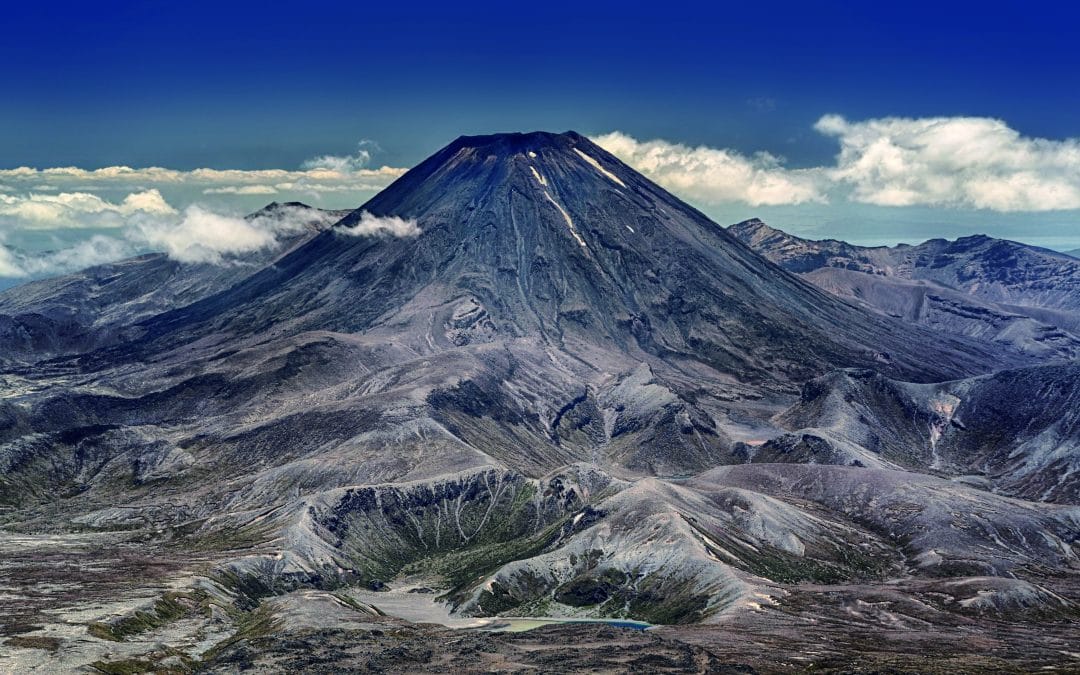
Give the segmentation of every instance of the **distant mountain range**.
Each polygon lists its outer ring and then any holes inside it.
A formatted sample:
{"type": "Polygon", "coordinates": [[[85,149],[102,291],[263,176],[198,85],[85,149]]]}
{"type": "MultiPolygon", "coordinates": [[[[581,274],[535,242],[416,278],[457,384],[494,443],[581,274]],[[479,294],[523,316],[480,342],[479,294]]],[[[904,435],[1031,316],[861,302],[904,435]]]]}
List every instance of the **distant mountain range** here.
{"type": "Polygon", "coordinates": [[[19,585],[0,618],[0,634],[19,634],[22,653],[54,634],[47,671],[98,663],[97,670],[202,668],[213,671],[312,663],[339,646],[334,667],[419,671],[517,668],[721,672],[735,640],[739,663],[797,663],[807,651],[867,651],[917,627],[921,660],[931,640],[948,656],[972,635],[1007,627],[1024,650],[1035,634],[1056,659],[1079,612],[1076,600],[1080,372],[1062,361],[1077,352],[1079,260],[985,237],[885,250],[796,239],[754,220],[725,230],[576,132],[459,137],[355,211],[330,215],[299,205],[270,205],[310,219],[283,247],[221,266],[182,265],[156,254],[0,292],[0,526],[19,537],[0,540],[4,571],[19,585]],[[554,634],[543,649],[515,649],[483,633],[452,633],[431,623],[489,627],[536,616],[638,620],[681,627],[645,639],[641,661],[618,628],[554,634]],[[407,225],[397,231],[357,229],[374,218],[407,225]],[[781,638],[764,651],[758,637],[770,629],[781,638]],[[508,660],[479,662],[502,650],[508,660]]]}
{"type": "Polygon", "coordinates": [[[293,229],[281,237],[277,246],[226,259],[223,264],[189,264],[179,262],[162,253],[153,253],[89,268],[74,274],[34,281],[0,292],[0,362],[34,361],[63,354],[86,352],[131,338],[121,328],[173,308],[186,305],[228,288],[298,246],[346,215],[350,211],[324,211],[296,202],[281,204],[275,202],[252,214],[247,218],[289,220],[293,229]]]}
{"type": "Polygon", "coordinates": [[[1003,344],[1040,357],[1076,358],[1080,353],[1080,260],[1064,254],[1015,242],[978,235],[953,240],[935,239],[914,246],[862,247],[835,240],[816,241],[798,238],[753,219],[730,226],[728,231],[768,259],[833,294],[881,313],[952,335],[964,335],[1003,344]]]}

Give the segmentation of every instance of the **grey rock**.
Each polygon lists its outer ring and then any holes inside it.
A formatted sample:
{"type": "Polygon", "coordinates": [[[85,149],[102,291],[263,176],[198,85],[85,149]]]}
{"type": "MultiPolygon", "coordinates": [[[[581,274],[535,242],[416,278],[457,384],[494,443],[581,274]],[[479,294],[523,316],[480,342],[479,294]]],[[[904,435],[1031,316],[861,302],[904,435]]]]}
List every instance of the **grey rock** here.
{"type": "Polygon", "coordinates": [[[835,240],[814,241],[798,238],[753,219],[730,226],[727,231],[784,269],[794,272],[826,291],[867,308],[951,335],[962,335],[1008,346],[1020,352],[1046,359],[1074,359],[1080,353],[1080,261],[1063,253],[980,235],[949,241],[937,238],[915,246],[862,247],[835,240]]]}

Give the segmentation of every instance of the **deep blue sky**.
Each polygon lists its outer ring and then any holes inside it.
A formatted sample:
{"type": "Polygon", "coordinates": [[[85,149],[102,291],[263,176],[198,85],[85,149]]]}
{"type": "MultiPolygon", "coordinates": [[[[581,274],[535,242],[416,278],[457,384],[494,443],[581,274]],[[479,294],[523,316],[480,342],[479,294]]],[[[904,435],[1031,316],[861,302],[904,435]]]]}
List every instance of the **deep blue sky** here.
{"type": "Polygon", "coordinates": [[[8,3],[0,43],[0,166],[52,166],[291,167],[318,153],[348,153],[362,137],[377,140],[383,150],[375,162],[410,166],[458,134],[538,128],[598,133],[619,129],[635,136],[782,154],[795,166],[822,163],[837,152],[835,142],[810,129],[823,113],[840,113],[852,120],[886,116],[976,115],[1002,118],[1023,134],[1054,139],[1080,136],[1080,22],[1070,3],[749,3],[694,5],[668,2],[645,5],[538,2],[427,6],[410,3],[260,3],[144,2],[8,3]]]}
{"type": "Polygon", "coordinates": [[[223,251],[235,240],[238,217],[273,201],[301,200],[326,208],[357,208],[397,175],[460,135],[519,130],[575,130],[593,136],[620,130],[644,155],[620,156],[724,225],[755,216],[794,234],[876,245],[982,233],[1068,251],[1080,245],[1080,12],[1069,3],[831,2],[651,3],[524,2],[474,3],[180,2],[8,2],[0,17],[0,287],[170,245],[197,229],[200,208],[235,220],[214,229],[223,251]],[[65,176],[65,172],[11,171],[17,167],[118,167],[177,169],[180,178],[65,176]],[[345,162],[349,168],[334,186],[296,171],[315,158],[345,162]],[[366,138],[373,155],[363,171],[348,158],[366,138]],[[207,178],[201,168],[246,170],[246,176],[207,178]],[[650,147],[663,146],[667,163],[650,173],[650,147]],[[289,177],[266,177],[261,169],[292,170],[289,177]],[[394,168],[368,178],[365,172],[385,165],[394,168]],[[842,138],[850,152],[838,158],[842,138]]]}

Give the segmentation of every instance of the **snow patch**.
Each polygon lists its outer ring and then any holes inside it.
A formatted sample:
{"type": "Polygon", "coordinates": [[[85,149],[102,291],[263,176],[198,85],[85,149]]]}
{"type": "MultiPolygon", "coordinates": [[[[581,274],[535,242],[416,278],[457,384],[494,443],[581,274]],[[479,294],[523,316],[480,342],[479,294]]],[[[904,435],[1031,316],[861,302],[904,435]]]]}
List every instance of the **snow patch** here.
{"type": "Polygon", "coordinates": [[[531,170],[538,183],[542,186],[546,187],[548,185],[546,180],[538,171],[534,166],[530,166],[530,170],[531,170]]]}
{"type": "Polygon", "coordinates": [[[588,163],[605,176],[622,187],[627,188],[626,184],[614,174],[606,169],[596,160],[579,149],[574,147],[574,151],[588,163]]]}
{"type": "Polygon", "coordinates": [[[546,189],[544,192],[545,196],[557,209],[563,217],[572,235],[582,247],[588,250],[587,244],[577,231],[575,226],[570,216],[567,212],[550,194],[546,189]]]}

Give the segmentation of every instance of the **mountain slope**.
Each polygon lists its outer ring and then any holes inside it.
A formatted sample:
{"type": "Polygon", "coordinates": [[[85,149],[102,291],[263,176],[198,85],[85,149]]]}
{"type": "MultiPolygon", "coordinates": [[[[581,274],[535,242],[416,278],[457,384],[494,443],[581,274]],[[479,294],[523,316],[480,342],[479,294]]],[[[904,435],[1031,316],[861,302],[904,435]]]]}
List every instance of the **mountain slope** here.
{"type": "Polygon", "coordinates": [[[1080,366],[1074,363],[1046,365],[999,372],[991,375],[931,385],[897,382],[870,371],[853,370],[837,372],[805,384],[800,401],[776,418],[786,433],[747,451],[752,462],[851,464],[931,472],[1021,498],[1080,505],[1080,366]]]}
{"type": "Polygon", "coordinates": [[[536,336],[560,349],[641,352],[669,360],[691,359],[746,382],[800,380],[833,366],[872,365],[907,379],[940,379],[978,372],[1005,355],[963,340],[928,339],[926,335],[849,306],[766,264],[701,214],[671,196],[580,135],[539,133],[462,138],[416,167],[337,226],[231,290],[145,324],[153,350],[218,332],[251,332],[286,323],[293,330],[326,330],[415,335],[410,346],[422,353],[443,350],[461,342],[536,336]],[[422,233],[416,237],[356,238],[343,234],[365,214],[415,220],[422,233]],[[463,323],[469,328],[448,330],[449,323],[463,323]]]}
{"type": "Polygon", "coordinates": [[[835,295],[880,312],[948,334],[967,336],[1006,345],[1040,358],[1076,358],[1080,350],[1080,262],[1064,254],[980,235],[949,241],[937,239],[915,246],[861,247],[834,240],[811,241],[792,236],[755,219],[732,225],[727,231],[775,263],[835,295]]]}

